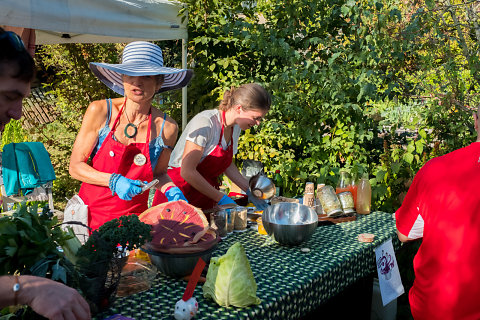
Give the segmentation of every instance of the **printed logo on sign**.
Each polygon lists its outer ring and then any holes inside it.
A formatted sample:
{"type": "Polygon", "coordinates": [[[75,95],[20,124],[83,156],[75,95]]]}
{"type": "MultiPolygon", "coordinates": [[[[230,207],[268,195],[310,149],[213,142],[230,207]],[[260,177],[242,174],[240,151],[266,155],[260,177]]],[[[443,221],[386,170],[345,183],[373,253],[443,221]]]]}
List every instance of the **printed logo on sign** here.
{"type": "Polygon", "coordinates": [[[389,280],[391,277],[391,272],[395,265],[394,259],[393,258],[389,253],[383,250],[382,249],[382,254],[380,258],[377,261],[377,267],[382,275],[384,275],[386,280],[389,280]]]}

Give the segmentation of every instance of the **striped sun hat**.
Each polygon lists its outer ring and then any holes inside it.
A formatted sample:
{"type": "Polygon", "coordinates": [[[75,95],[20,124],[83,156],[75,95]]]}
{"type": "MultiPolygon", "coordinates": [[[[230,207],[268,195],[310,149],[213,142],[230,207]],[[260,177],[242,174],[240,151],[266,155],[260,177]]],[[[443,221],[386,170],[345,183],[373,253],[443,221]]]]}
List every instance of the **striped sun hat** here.
{"type": "Polygon", "coordinates": [[[163,86],[156,93],[182,88],[187,85],[193,76],[193,70],[187,69],[182,69],[163,67],[163,57],[161,48],[153,43],[141,41],[137,41],[127,44],[123,51],[122,60],[122,64],[116,64],[98,63],[92,62],[89,66],[93,73],[106,85],[111,89],[119,94],[124,95],[124,89],[122,75],[137,76],[158,75],[165,74],[163,86]]]}

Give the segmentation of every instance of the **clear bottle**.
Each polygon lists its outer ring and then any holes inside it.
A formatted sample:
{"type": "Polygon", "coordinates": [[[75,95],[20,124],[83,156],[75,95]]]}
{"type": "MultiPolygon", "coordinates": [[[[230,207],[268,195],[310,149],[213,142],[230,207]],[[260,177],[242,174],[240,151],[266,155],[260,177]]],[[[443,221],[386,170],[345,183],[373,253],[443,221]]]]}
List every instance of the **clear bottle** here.
{"type": "Polygon", "coordinates": [[[370,213],[371,205],[371,186],[368,178],[368,174],[364,174],[362,178],[358,181],[357,186],[358,184],[357,191],[357,202],[356,209],[357,213],[362,214],[368,214],[370,213]]]}
{"type": "Polygon", "coordinates": [[[336,194],[347,191],[352,191],[350,190],[351,184],[351,177],[349,173],[347,171],[341,170],[339,179],[337,183],[336,190],[336,194]]]}
{"type": "Polygon", "coordinates": [[[278,170],[275,171],[274,182],[276,188],[276,192],[275,195],[277,196],[281,196],[279,195],[283,194],[283,180],[280,174],[280,170],[276,169],[278,170]]]}

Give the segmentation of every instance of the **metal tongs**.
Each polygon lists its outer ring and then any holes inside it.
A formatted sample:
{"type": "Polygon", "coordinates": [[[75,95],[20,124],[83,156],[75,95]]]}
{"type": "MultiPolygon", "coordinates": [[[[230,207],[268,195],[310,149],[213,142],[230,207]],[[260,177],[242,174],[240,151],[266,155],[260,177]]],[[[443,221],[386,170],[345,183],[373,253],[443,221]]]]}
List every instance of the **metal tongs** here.
{"type": "Polygon", "coordinates": [[[150,182],[146,184],[143,184],[142,182],[142,193],[150,189],[155,186],[159,183],[159,180],[157,179],[155,179],[150,182]]]}

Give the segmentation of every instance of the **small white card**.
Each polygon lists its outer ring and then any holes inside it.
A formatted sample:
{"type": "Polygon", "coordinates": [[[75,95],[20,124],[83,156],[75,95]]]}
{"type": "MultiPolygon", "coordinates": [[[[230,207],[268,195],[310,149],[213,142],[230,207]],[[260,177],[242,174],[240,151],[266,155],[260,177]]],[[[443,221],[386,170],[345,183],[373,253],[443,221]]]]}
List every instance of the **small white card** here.
{"type": "Polygon", "coordinates": [[[392,243],[392,239],[389,239],[375,249],[377,270],[383,305],[384,306],[395,299],[399,296],[404,293],[404,288],[402,283],[394,250],[392,243]]]}

